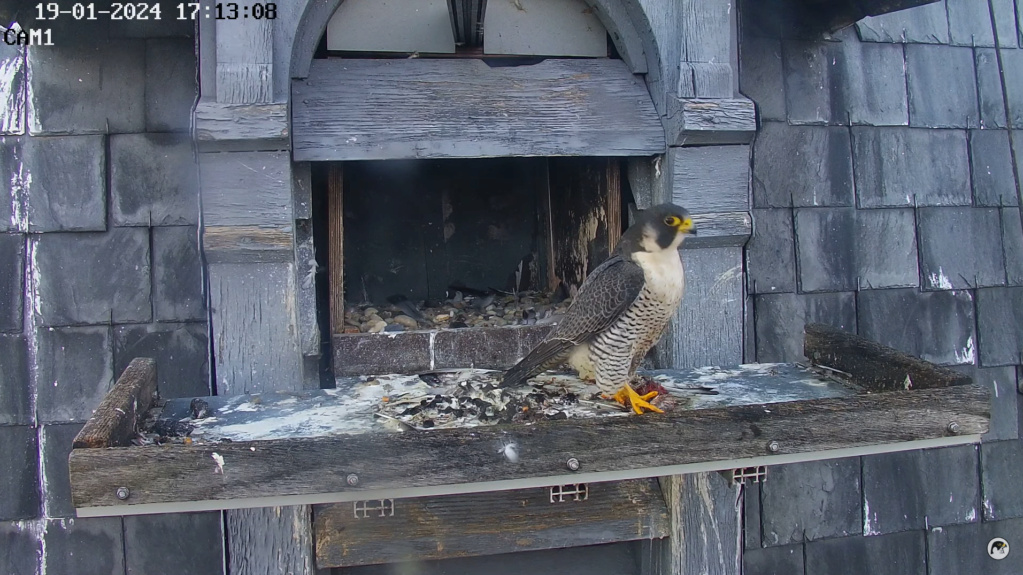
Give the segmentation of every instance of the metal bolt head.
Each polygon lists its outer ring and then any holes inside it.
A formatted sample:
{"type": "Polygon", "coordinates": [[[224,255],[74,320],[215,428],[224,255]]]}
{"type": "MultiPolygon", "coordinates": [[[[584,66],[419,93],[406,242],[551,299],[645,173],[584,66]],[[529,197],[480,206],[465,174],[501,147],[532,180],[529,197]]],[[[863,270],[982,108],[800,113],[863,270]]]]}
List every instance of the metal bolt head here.
{"type": "Polygon", "coordinates": [[[120,500],[127,500],[130,495],[130,490],[126,487],[118,487],[116,490],[116,497],[120,500]]]}
{"type": "Polygon", "coordinates": [[[580,467],[580,463],[575,457],[567,459],[567,467],[572,471],[577,471],[580,467]]]}
{"type": "Polygon", "coordinates": [[[346,481],[349,486],[357,486],[359,483],[359,478],[355,473],[347,475],[346,481]]]}
{"type": "Polygon", "coordinates": [[[780,448],[780,444],[776,441],[770,441],[767,446],[768,450],[773,453],[775,453],[779,452],[780,448]]]}
{"type": "Polygon", "coordinates": [[[948,424],[947,428],[948,432],[954,435],[958,434],[960,431],[960,426],[957,422],[953,421],[948,424]]]}

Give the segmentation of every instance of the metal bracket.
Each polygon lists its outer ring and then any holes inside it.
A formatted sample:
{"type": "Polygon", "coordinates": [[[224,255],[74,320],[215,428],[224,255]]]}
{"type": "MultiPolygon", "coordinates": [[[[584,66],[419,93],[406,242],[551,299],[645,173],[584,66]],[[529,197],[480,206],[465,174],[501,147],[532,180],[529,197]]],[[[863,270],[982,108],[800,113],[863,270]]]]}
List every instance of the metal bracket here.
{"type": "Polygon", "coordinates": [[[550,487],[550,503],[561,503],[567,500],[576,501],[584,501],[588,499],[588,489],[587,484],[583,483],[571,484],[550,487]]]}
{"type": "Polygon", "coordinates": [[[394,517],[394,503],[393,499],[382,499],[376,500],[359,501],[353,502],[353,507],[354,517],[359,519],[373,517],[394,517]]]}
{"type": "Polygon", "coordinates": [[[754,466],[752,467],[736,468],[731,470],[721,471],[722,475],[734,485],[744,485],[747,483],[763,483],[767,477],[767,466],[754,466]]]}

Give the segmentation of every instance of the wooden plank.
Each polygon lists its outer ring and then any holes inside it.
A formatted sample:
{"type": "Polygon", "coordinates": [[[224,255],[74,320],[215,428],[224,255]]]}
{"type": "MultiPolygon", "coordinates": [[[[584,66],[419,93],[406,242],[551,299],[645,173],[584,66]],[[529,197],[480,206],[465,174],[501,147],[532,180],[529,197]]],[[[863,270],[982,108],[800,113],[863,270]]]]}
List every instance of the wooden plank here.
{"type": "Polygon", "coordinates": [[[265,19],[244,19],[228,20],[217,20],[216,49],[216,70],[217,84],[216,97],[218,102],[242,104],[249,103],[265,103],[273,101],[273,20],[265,19]]]}
{"type": "MultiPolygon", "coordinates": [[[[390,507],[384,516],[356,517],[354,503],[331,504],[313,507],[317,563],[320,568],[353,566],[415,560],[419,561],[569,547],[665,537],[668,533],[668,514],[655,479],[586,484],[586,500],[574,501],[574,496],[566,496],[565,501],[551,503],[551,489],[539,488],[469,495],[390,500],[390,507]]],[[[378,506],[381,500],[366,502],[378,506]]]]}
{"type": "Polygon", "coordinates": [[[298,220],[296,224],[295,251],[296,293],[300,348],[302,355],[307,358],[321,355],[320,331],[317,314],[316,279],[318,267],[315,254],[312,220],[298,220]]]}
{"type": "Polygon", "coordinates": [[[343,256],[344,252],[343,197],[343,169],[341,164],[330,164],[328,175],[327,185],[328,191],[328,233],[329,237],[328,258],[328,279],[330,299],[331,334],[343,333],[345,308],[344,291],[344,273],[343,256]]]}
{"type": "Polygon", "coordinates": [[[531,66],[489,68],[483,61],[460,59],[406,59],[398,60],[316,60],[307,79],[293,83],[293,151],[297,161],[508,156],[613,156],[652,155],[664,151],[663,129],[645,86],[621,61],[600,59],[550,60],[531,66]]]}
{"type": "Polygon", "coordinates": [[[500,426],[437,430],[430,432],[383,433],[223,443],[218,445],[179,445],[74,450],[69,458],[74,498],[77,507],[234,499],[326,493],[371,493],[375,496],[397,489],[565,476],[566,462],[575,457],[585,472],[621,472],[622,478],[658,475],[657,469],[677,465],[810,452],[942,438],[949,435],[949,422],[957,422],[959,436],[975,436],[986,432],[989,424],[989,392],[985,387],[970,385],[949,388],[890,392],[849,397],[711,409],[674,416],[620,417],[542,422],[527,426],[500,426]],[[500,447],[510,441],[517,443],[519,461],[510,466],[500,447]],[[116,498],[117,486],[127,486],[133,495],[126,503],[116,498]],[[357,486],[348,483],[351,473],[357,476],[357,486]],[[213,453],[224,459],[222,469],[213,453]]]}
{"type": "Polygon", "coordinates": [[[744,98],[731,99],[677,99],[669,100],[669,130],[668,141],[671,146],[715,144],[744,144],[749,142],[756,130],[755,108],[752,101],[744,98]]]}
{"type": "Polygon", "coordinates": [[[608,54],[607,32],[592,10],[581,0],[520,0],[519,4],[508,2],[494,2],[487,5],[484,24],[484,50],[486,54],[502,54],[605,58],[608,54]]]}
{"type": "Polygon", "coordinates": [[[73,448],[125,447],[131,445],[131,441],[135,436],[140,418],[148,411],[157,392],[156,361],[150,358],[135,358],[129,364],[100,404],[93,415],[75,438],[73,444],[73,448]]]}
{"type": "Polygon", "coordinates": [[[235,575],[256,575],[279,574],[310,575],[314,573],[313,539],[310,506],[288,506],[284,507],[269,507],[227,511],[226,516],[229,549],[227,574],[235,575]]]}
{"type": "Polygon", "coordinates": [[[244,263],[267,262],[287,262],[293,260],[293,229],[274,226],[206,226],[203,231],[203,250],[208,263],[244,263]]]}
{"type": "Polygon", "coordinates": [[[661,487],[671,516],[671,531],[668,539],[661,543],[661,552],[666,555],[661,559],[662,573],[681,574],[698,573],[712,575],[733,575],[741,573],[741,500],[739,495],[741,487],[733,484],[718,473],[697,473],[693,474],[661,477],[661,487]]]}
{"type": "Polygon", "coordinates": [[[672,201],[695,214],[717,212],[749,211],[750,146],[745,145],[672,148],[669,153],[672,157],[672,201]]]}
{"type": "Polygon", "coordinates": [[[213,263],[208,266],[217,377],[216,388],[219,394],[233,395],[277,389],[302,389],[302,373],[294,308],[294,271],[291,263],[213,263]]]}
{"type": "MultiPolygon", "coordinates": [[[[670,322],[666,332],[654,350],[657,366],[665,368],[682,368],[712,365],[729,365],[742,363],[742,308],[744,284],[742,250],[738,246],[706,249],[684,249],[682,253],[686,279],[686,291],[679,309],[670,322]]],[[[697,222],[697,228],[702,235],[701,223],[697,222]]]]}
{"type": "Polygon", "coordinates": [[[621,236],[621,197],[620,170],[617,160],[597,158],[550,158],[548,162],[549,170],[549,189],[553,255],[552,271],[555,277],[569,286],[580,286],[588,273],[609,257],[621,236]]]}
{"type": "Polygon", "coordinates": [[[808,324],[805,329],[804,354],[813,364],[825,366],[847,373],[853,382],[871,391],[887,391],[907,389],[930,389],[971,384],[973,378],[951,369],[933,364],[836,328],[822,324],[808,324]]]}
{"type": "Polygon", "coordinates": [[[215,102],[204,96],[195,108],[195,137],[200,149],[204,151],[220,149],[230,146],[232,150],[237,150],[242,143],[249,149],[278,150],[287,149],[289,142],[288,112],[286,104],[242,104],[215,102]]]}
{"type": "Polygon", "coordinates": [[[752,220],[749,212],[728,212],[726,213],[707,213],[693,215],[693,220],[697,227],[698,235],[687,238],[684,245],[687,251],[698,248],[739,247],[744,246],[752,235],[752,220]]]}
{"type": "Polygon", "coordinates": [[[199,157],[200,183],[204,221],[206,226],[277,226],[283,228],[293,226],[293,208],[290,159],[287,152],[228,152],[224,153],[201,153],[199,157]]]}

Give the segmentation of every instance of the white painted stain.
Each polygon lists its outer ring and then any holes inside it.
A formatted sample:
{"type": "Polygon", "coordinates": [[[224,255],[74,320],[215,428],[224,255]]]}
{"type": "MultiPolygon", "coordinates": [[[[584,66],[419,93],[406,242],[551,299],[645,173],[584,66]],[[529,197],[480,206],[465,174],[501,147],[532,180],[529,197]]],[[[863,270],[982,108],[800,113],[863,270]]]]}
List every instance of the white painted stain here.
{"type": "Polygon", "coordinates": [[[4,103],[0,108],[0,132],[8,134],[24,134],[24,96],[22,92],[25,83],[18,81],[20,72],[24,69],[24,54],[22,49],[15,57],[0,60],[0,103],[4,103]]]}
{"type": "Polygon", "coordinates": [[[976,508],[971,508],[971,509],[965,518],[967,522],[972,522],[976,521],[977,517],[977,512],[976,508]]]}
{"type": "Polygon", "coordinates": [[[875,535],[880,533],[876,528],[875,524],[877,521],[876,513],[872,514],[869,505],[869,501],[865,499],[863,513],[864,518],[863,531],[864,535],[875,535]]]}
{"type": "Polygon", "coordinates": [[[948,277],[944,274],[943,270],[940,266],[937,273],[931,273],[929,276],[929,280],[932,288],[949,290],[953,287],[948,277]]]}
{"type": "Polygon", "coordinates": [[[219,454],[215,452],[210,455],[216,464],[216,468],[214,470],[214,474],[224,474],[224,466],[225,462],[224,457],[219,454]]]}
{"type": "Polygon", "coordinates": [[[975,364],[976,354],[972,336],[970,336],[967,341],[966,346],[962,351],[956,351],[955,355],[957,362],[965,364],[975,364]]]}

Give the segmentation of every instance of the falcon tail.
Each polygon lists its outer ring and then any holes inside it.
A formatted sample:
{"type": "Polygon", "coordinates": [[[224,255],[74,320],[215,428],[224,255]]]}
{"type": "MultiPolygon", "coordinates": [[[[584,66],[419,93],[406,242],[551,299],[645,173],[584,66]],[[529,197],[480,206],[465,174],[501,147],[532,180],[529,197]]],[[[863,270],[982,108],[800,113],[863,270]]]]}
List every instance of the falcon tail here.
{"type": "Polygon", "coordinates": [[[562,359],[575,344],[569,340],[559,339],[552,339],[541,343],[515,365],[506,372],[500,385],[502,387],[509,387],[523,384],[528,379],[542,372],[562,359]]]}

